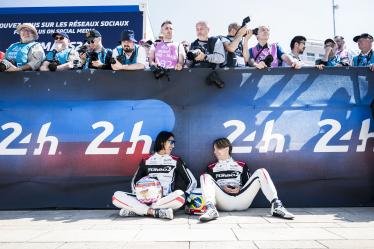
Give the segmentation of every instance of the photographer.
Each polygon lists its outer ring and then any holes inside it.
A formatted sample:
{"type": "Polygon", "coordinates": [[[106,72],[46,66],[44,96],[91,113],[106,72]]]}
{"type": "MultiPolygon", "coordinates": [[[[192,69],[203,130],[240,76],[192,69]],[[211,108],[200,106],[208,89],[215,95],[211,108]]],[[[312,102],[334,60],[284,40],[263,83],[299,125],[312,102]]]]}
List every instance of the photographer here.
{"type": "Polygon", "coordinates": [[[189,62],[190,67],[210,68],[214,68],[225,61],[225,53],[223,45],[220,39],[213,37],[208,37],[209,29],[208,25],[205,21],[201,21],[196,24],[196,31],[198,39],[191,43],[190,50],[187,55],[189,62]]]}
{"type": "Polygon", "coordinates": [[[373,71],[374,73],[374,59],[372,46],[373,42],[373,38],[370,34],[364,33],[362,34],[354,37],[353,41],[357,43],[360,50],[360,54],[359,55],[354,57],[353,60],[353,66],[360,66],[369,67],[371,71],[373,71]]]}
{"type": "Polygon", "coordinates": [[[121,45],[116,47],[113,51],[112,58],[112,66],[111,64],[113,70],[143,70],[146,66],[146,54],[144,48],[134,43],[137,42],[134,37],[134,32],[131,30],[124,30],[121,34],[121,42],[120,40],[121,45]]]}
{"type": "MultiPolygon", "coordinates": [[[[291,41],[290,45],[291,51],[288,55],[289,55],[289,57],[293,63],[298,63],[302,66],[304,64],[299,56],[303,54],[306,47],[305,45],[306,41],[306,38],[303,36],[295,36],[291,41]]],[[[282,67],[286,67],[290,66],[286,63],[284,61],[282,67]]]]}
{"type": "Polygon", "coordinates": [[[248,62],[250,66],[253,66],[259,69],[263,69],[269,67],[277,67],[281,66],[284,61],[290,66],[296,69],[300,69],[301,67],[300,63],[292,62],[290,58],[285,54],[280,46],[276,43],[269,44],[268,42],[270,34],[270,30],[269,27],[262,25],[252,31],[257,36],[258,43],[256,46],[249,49],[249,57],[250,57],[248,62]]]}
{"type": "Polygon", "coordinates": [[[222,37],[221,39],[223,43],[226,53],[226,62],[221,66],[228,67],[242,67],[246,66],[246,64],[249,58],[248,49],[248,42],[252,35],[252,31],[247,29],[245,26],[241,27],[236,23],[233,23],[228,26],[228,34],[226,37],[222,37]],[[243,36],[244,38],[244,44],[243,41],[243,36]]]}
{"type": "Polygon", "coordinates": [[[324,41],[324,45],[325,53],[322,59],[317,60],[316,63],[316,67],[321,70],[323,70],[325,66],[330,67],[338,67],[343,65],[341,63],[340,65],[340,60],[338,56],[336,55],[338,47],[337,46],[334,40],[330,39],[327,39],[324,41]]]}
{"type": "Polygon", "coordinates": [[[20,36],[20,42],[15,43],[10,46],[6,51],[5,57],[0,63],[0,71],[14,72],[18,71],[37,70],[40,66],[45,56],[43,48],[40,43],[36,42],[38,38],[38,34],[36,28],[30,23],[26,23],[22,24],[19,24],[16,29],[17,32],[20,36]]]}
{"type": "Polygon", "coordinates": [[[86,61],[84,65],[84,69],[90,68],[99,69],[107,69],[111,70],[111,63],[110,63],[112,55],[112,51],[113,50],[104,48],[102,44],[102,37],[100,33],[96,30],[95,29],[88,31],[86,34],[87,43],[88,45],[86,55],[86,61]]]}
{"type": "Polygon", "coordinates": [[[161,68],[170,69],[180,70],[183,68],[185,57],[184,49],[182,44],[173,42],[172,38],[173,34],[173,26],[171,21],[164,21],[161,26],[161,32],[163,36],[163,40],[154,44],[155,45],[151,47],[149,55],[150,61],[150,66],[163,67],[161,68]]]}
{"type": "Polygon", "coordinates": [[[50,51],[48,52],[45,60],[40,68],[40,71],[62,71],[77,68],[81,65],[81,61],[79,55],[77,51],[69,47],[70,40],[68,35],[64,32],[58,32],[51,34],[55,41],[50,51]]]}

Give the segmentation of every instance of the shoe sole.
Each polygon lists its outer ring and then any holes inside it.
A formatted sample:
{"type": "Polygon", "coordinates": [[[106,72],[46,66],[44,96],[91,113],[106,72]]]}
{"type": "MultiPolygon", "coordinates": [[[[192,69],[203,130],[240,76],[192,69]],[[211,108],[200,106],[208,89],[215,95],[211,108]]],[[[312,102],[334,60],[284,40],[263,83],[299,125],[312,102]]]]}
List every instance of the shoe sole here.
{"type": "Polygon", "coordinates": [[[289,220],[293,220],[295,218],[293,217],[287,217],[280,215],[276,213],[273,213],[272,216],[280,218],[289,220]]]}

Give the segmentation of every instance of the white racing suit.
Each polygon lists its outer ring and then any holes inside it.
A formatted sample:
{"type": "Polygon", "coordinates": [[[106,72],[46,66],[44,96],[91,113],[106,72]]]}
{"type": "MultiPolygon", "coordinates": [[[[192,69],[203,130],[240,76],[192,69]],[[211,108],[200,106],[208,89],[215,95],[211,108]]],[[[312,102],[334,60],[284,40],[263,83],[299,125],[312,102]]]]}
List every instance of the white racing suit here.
{"type": "Polygon", "coordinates": [[[156,202],[149,206],[138,201],[135,195],[120,191],[115,192],[112,198],[112,201],[115,206],[122,209],[126,209],[134,212],[139,215],[146,215],[149,208],[171,208],[175,210],[183,206],[185,199],[184,193],[189,193],[195,188],[197,184],[196,180],[192,174],[187,168],[182,160],[177,157],[169,155],[160,155],[156,153],[147,157],[142,160],[139,167],[132,180],[132,190],[135,194],[135,183],[145,176],[154,177],[160,181],[163,191],[163,197],[156,202]]]}
{"type": "Polygon", "coordinates": [[[231,158],[227,160],[221,160],[215,163],[209,165],[206,173],[200,176],[200,180],[203,196],[206,202],[209,202],[216,206],[218,210],[227,211],[235,211],[248,209],[260,189],[261,189],[264,194],[269,201],[270,202],[278,198],[276,189],[267,171],[262,168],[257,170],[250,176],[248,168],[245,162],[236,161],[231,158]],[[239,193],[235,194],[229,194],[223,191],[224,186],[228,185],[241,187],[239,193]]]}

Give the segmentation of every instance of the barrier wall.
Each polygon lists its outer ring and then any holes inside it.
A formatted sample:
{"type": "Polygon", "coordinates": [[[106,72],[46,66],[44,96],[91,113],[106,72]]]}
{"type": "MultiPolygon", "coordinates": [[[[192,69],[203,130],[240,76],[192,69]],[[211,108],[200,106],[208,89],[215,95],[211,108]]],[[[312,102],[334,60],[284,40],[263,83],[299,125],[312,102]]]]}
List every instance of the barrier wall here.
{"type": "MultiPolygon", "coordinates": [[[[0,209],[47,208],[112,208],[111,201],[112,193],[117,190],[129,191],[131,178],[142,156],[150,152],[152,142],[160,130],[170,130],[176,134],[176,146],[174,154],[182,157],[197,178],[213,159],[211,142],[218,137],[227,137],[234,143],[233,157],[247,162],[251,170],[264,167],[268,170],[276,185],[280,197],[288,207],[337,206],[372,206],[374,202],[374,127],[369,105],[374,97],[374,74],[366,68],[331,68],[321,71],[311,68],[299,70],[281,68],[272,70],[234,69],[217,71],[226,84],[223,90],[205,83],[206,76],[210,73],[211,69],[194,69],[170,73],[170,82],[165,78],[155,80],[151,72],[123,72],[101,71],[0,73],[0,209]]],[[[269,206],[262,194],[253,202],[255,207],[269,206]]]]}

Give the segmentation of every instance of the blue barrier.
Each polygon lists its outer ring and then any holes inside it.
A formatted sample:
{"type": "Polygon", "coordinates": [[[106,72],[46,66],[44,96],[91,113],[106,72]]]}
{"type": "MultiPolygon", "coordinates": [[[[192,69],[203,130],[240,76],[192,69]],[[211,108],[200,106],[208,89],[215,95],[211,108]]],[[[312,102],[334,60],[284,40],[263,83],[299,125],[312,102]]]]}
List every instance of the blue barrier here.
{"type": "MultiPolygon", "coordinates": [[[[263,167],[268,169],[278,189],[280,196],[288,206],[369,206],[374,204],[374,127],[369,106],[374,97],[374,74],[366,68],[331,68],[321,71],[311,68],[297,70],[280,68],[268,70],[240,69],[218,70],[219,75],[226,82],[223,90],[204,82],[211,69],[193,69],[170,73],[170,82],[166,78],[155,80],[151,72],[123,72],[101,71],[0,73],[0,183],[1,209],[58,207],[63,208],[103,208],[112,207],[110,197],[115,190],[129,190],[129,182],[142,156],[150,152],[151,144],[160,130],[172,130],[176,135],[177,145],[174,154],[182,156],[196,177],[203,172],[207,164],[213,160],[211,142],[218,137],[228,137],[234,144],[233,157],[247,162],[251,170],[263,167]]],[[[259,196],[254,203],[254,207],[267,206],[265,199],[259,196]]]]}

